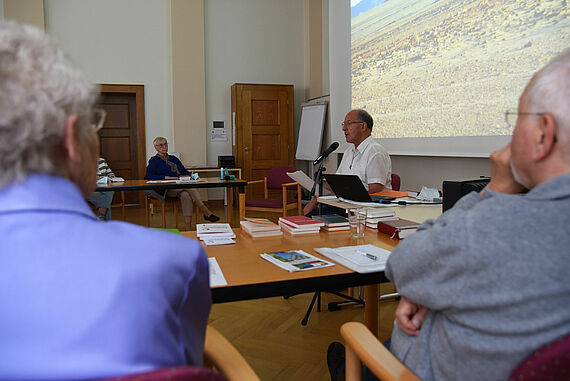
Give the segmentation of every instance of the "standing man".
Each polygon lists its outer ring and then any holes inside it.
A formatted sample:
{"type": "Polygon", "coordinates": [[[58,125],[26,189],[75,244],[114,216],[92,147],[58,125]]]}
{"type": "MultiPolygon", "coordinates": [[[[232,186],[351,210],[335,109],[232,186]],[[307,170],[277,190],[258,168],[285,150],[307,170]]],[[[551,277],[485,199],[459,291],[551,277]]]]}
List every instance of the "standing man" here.
{"type": "Polygon", "coordinates": [[[0,22],[0,173],[0,290],[0,379],[102,379],[169,366],[202,364],[205,330],[211,305],[207,257],[197,241],[119,221],[100,223],[84,199],[95,190],[98,152],[97,131],[103,120],[92,126],[93,108],[99,90],[65,56],[59,47],[36,28],[9,22],[0,22]]]}
{"type": "MultiPolygon", "coordinates": [[[[342,129],[347,143],[353,144],[343,155],[341,162],[337,170],[336,174],[352,174],[358,176],[370,195],[385,189],[391,189],[391,160],[387,151],[371,136],[373,125],[373,119],[367,111],[360,109],[348,111],[342,124],[342,129]]],[[[306,215],[314,210],[317,205],[317,201],[315,197],[304,208],[304,214],[306,215]]]]}
{"type": "Polygon", "coordinates": [[[385,275],[393,281],[402,297],[396,312],[396,325],[392,334],[391,351],[422,380],[506,380],[518,364],[534,351],[570,332],[570,176],[570,50],[566,50],[535,75],[520,97],[518,110],[507,111],[506,117],[514,126],[511,143],[491,156],[491,181],[483,191],[466,195],[438,219],[425,222],[418,230],[395,248],[388,261],[385,275]],[[525,194],[519,194],[523,186],[531,190],[525,194]]]}

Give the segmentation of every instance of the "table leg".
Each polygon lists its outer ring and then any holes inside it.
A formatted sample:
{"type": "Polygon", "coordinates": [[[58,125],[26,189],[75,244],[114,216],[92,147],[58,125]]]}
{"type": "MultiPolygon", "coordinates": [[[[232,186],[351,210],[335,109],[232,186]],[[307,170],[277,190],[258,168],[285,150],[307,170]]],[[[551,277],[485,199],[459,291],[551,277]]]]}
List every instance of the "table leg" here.
{"type": "Polygon", "coordinates": [[[364,322],[365,324],[375,336],[378,336],[378,284],[374,284],[365,286],[365,311],[364,322]]]}
{"type": "Polygon", "coordinates": [[[239,209],[240,221],[243,220],[245,220],[245,191],[242,192],[240,188],[239,199],[239,209]]]}
{"type": "Polygon", "coordinates": [[[227,219],[227,223],[229,223],[231,227],[233,223],[233,188],[231,187],[227,187],[226,189],[227,209],[227,214],[226,212],[227,219]]]}

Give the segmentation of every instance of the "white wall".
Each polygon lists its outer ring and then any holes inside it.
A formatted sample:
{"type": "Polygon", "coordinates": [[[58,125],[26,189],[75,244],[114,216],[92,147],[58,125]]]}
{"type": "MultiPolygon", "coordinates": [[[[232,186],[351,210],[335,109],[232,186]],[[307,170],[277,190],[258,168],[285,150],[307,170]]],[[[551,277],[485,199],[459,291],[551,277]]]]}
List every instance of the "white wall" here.
{"type": "Polygon", "coordinates": [[[60,43],[64,51],[81,67],[86,71],[92,80],[98,83],[129,84],[145,84],[145,110],[147,158],[155,153],[152,143],[153,137],[164,136],[172,143],[171,151],[176,151],[175,142],[172,138],[172,105],[170,81],[170,48],[169,1],[111,0],[45,0],[46,31],[60,43]]]}
{"type": "Polygon", "coordinates": [[[235,82],[294,84],[295,110],[295,137],[299,128],[301,104],[304,100],[305,89],[304,76],[304,4],[303,0],[206,0],[205,6],[206,92],[207,154],[209,165],[217,165],[217,155],[232,155],[231,136],[231,101],[230,86],[235,82]],[[225,120],[228,137],[228,142],[209,142],[209,131],[214,120],[225,120]]]}

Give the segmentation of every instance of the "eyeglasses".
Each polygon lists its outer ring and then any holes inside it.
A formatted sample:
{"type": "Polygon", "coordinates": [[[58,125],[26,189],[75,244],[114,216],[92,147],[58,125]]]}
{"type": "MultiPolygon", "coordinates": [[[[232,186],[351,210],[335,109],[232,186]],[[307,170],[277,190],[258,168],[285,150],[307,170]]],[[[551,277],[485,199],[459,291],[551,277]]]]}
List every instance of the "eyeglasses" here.
{"type": "Polygon", "coordinates": [[[518,110],[510,109],[505,112],[505,121],[510,127],[514,127],[516,124],[519,115],[532,115],[541,116],[547,114],[546,112],[536,113],[518,112],[518,110]]]}
{"type": "Polygon", "coordinates": [[[95,132],[96,132],[100,131],[103,127],[106,117],[106,111],[103,109],[99,108],[95,108],[93,109],[92,120],[92,126],[95,132]]]}
{"type": "Polygon", "coordinates": [[[342,122],[341,125],[342,127],[346,126],[348,127],[353,124],[365,123],[362,121],[350,121],[350,120],[346,122],[342,122]]]}
{"type": "Polygon", "coordinates": [[[168,144],[166,141],[165,143],[155,144],[155,147],[167,147],[168,145],[168,144]]]}

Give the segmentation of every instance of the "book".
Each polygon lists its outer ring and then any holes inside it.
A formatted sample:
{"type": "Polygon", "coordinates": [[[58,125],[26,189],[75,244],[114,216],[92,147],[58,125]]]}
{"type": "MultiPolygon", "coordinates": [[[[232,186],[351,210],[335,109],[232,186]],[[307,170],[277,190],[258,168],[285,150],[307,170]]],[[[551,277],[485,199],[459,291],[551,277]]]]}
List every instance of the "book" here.
{"type": "Polygon", "coordinates": [[[349,226],[349,222],[348,219],[339,215],[333,214],[330,214],[326,215],[316,215],[311,217],[316,220],[324,223],[324,227],[332,227],[345,226],[349,226]]]}
{"type": "Polygon", "coordinates": [[[288,225],[294,228],[307,228],[311,229],[312,228],[324,226],[324,222],[318,221],[308,217],[304,216],[288,216],[286,217],[279,217],[279,221],[288,225]]]}
{"type": "Polygon", "coordinates": [[[280,228],[276,225],[279,228],[275,231],[276,230],[262,231],[252,232],[242,228],[242,232],[247,235],[253,238],[268,237],[282,236],[284,234],[283,233],[280,228]]]}
{"type": "Polygon", "coordinates": [[[290,272],[308,270],[332,266],[335,264],[333,263],[309,254],[301,250],[290,250],[286,251],[279,251],[260,254],[261,257],[274,264],[290,272]]]}
{"type": "Polygon", "coordinates": [[[390,189],[385,189],[387,190],[380,191],[372,194],[372,195],[381,196],[393,197],[397,198],[408,197],[408,192],[401,191],[397,191],[390,189]]]}
{"type": "Polygon", "coordinates": [[[282,230],[288,233],[293,235],[310,234],[318,234],[320,231],[320,225],[319,227],[307,228],[300,229],[292,227],[280,221],[279,220],[279,224],[282,230]]]}
{"type": "Polygon", "coordinates": [[[321,227],[322,230],[330,232],[337,231],[343,231],[350,230],[350,225],[345,225],[347,226],[331,226],[333,227],[325,226],[321,227]]]}
{"type": "Polygon", "coordinates": [[[208,245],[212,245],[214,244],[213,240],[220,240],[224,241],[224,244],[229,243],[236,243],[234,242],[229,242],[228,239],[235,238],[235,234],[228,223],[210,223],[206,224],[196,224],[197,237],[201,240],[208,241],[208,245]]]}
{"type": "Polygon", "coordinates": [[[391,209],[381,208],[366,208],[367,218],[371,218],[388,217],[395,216],[395,211],[391,209]]]}
{"type": "Polygon", "coordinates": [[[248,218],[244,221],[240,221],[240,225],[242,229],[251,232],[272,231],[276,230],[280,230],[278,225],[271,221],[267,219],[256,219],[248,218]]]}
{"type": "Polygon", "coordinates": [[[403,239],[416,231],[419,225],[419,223],[405,219],[399,219],[395,221],[382,221],[378,222],[378,231],[382,232],[391,236],[391,238],[403,239]]]}

